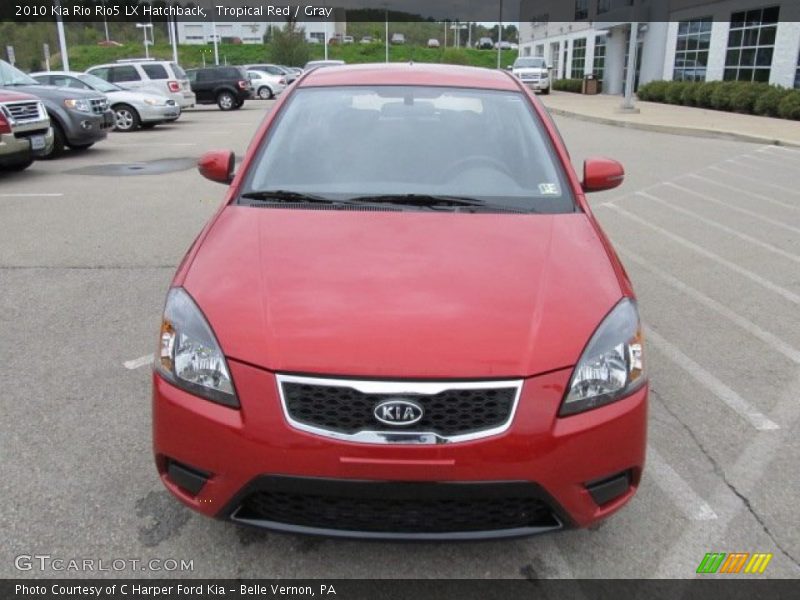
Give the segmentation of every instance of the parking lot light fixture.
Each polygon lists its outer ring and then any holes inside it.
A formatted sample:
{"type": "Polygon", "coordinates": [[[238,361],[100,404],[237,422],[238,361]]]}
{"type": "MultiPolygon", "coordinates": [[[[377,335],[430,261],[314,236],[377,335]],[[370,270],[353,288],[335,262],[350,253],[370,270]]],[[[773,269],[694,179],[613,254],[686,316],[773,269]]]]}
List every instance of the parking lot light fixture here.
{"type": "Polygon", "coordinates": [[[143,30],[143,40],[145,52],[145,58],[149,59],[149,42],[147,32],[148,28],[152,29],[153,26],[152,23],[137,23],[136,27],[143,30]]]}

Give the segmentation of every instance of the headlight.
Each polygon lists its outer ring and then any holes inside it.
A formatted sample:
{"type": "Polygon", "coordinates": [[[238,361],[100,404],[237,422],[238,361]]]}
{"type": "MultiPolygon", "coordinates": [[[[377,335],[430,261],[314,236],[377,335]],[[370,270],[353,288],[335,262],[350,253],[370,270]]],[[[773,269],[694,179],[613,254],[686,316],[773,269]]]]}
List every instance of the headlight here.
{"type": "Polygon", "coordinates": [[[166,104],[165,100],[156,99],[152,98],[144,98],[144,103],[151,106],[161,106],[166,104]]]}
{"type": "Polygon", "coordinates": [[[626,298],[619,302],[594,333],[573,372],[568,389],[562,404],[559,415],[566,416],[608,404],[628,395],[643,385],[645,381],[643,358],[643,333],[635,301],[626,298]]]}
{"type": "Polygon", "coordinates": [[[92,113],[91,103],[86,99],[64,99],[64,105],[68,108],[82,112],[92,113]]]}
{"type": "Polygon", "coordinates": [[[173,384],[195,394],[217,403],[233,407],[239,406],[230,374],[226,361],[213,332],[199,309],[187,292],[181,288],[172,288],[168,294],[161,326],[159,349],[156,364],[158,371],[173,384]]]}

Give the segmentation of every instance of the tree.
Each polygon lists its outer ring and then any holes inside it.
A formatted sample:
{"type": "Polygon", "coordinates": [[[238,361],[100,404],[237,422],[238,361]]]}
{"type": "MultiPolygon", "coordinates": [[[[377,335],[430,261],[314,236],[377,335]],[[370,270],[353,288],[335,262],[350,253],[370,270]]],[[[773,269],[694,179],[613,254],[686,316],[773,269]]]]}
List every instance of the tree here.
{"type": "Polygon", "coordinates": [[[273,31],[271,47],[271,61],[277,64],[293,66],[302,66],[308,61],[310,56],[308,46],[306,42],[304,28],[296,28],[296,22],[292,20],[288,20],[284,29],[277,28],[273,31]]]}

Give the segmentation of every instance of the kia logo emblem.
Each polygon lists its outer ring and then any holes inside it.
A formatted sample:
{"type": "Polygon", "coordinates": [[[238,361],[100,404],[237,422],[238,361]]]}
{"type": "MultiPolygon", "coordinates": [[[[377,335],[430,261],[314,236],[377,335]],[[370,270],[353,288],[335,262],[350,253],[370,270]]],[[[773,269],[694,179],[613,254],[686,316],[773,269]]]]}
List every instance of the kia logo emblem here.
{"type": "Polygon", "coordinates": [[[374,409],[374,415],[377,420],[385,425],[394,426],[407,426],[418,422],[422,419],[424,412],[423,407],[416,402],[404,399],[388,399],[377,404],[374,409]]]}

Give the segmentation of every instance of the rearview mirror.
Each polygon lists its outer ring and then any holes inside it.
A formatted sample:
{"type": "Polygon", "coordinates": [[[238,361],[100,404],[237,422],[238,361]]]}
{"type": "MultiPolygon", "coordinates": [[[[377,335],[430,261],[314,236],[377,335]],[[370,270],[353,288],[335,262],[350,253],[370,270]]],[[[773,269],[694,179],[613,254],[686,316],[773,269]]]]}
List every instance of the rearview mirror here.
{"type": "Polygon", "coordinates": [[[584,163],[584,174],[582,186],[585,192],[593,192],[606,190],[618,187],[624,181],[624,168],[620,163],[614,160],[600,157],[601,158],[589,158],[584,163]]]}
{"type": "Polygon", "coordinates": [[[202,155],[198,162],[198,170],[205,178],[218,183],[230,184],[234,178],[235,157],[234,152],[227,150],[213,150],[202,155]]]}

